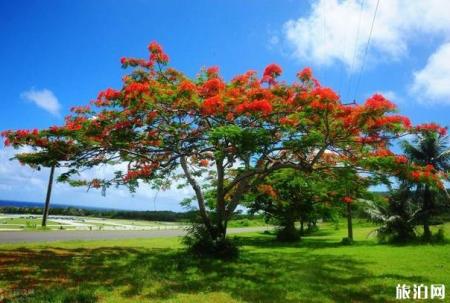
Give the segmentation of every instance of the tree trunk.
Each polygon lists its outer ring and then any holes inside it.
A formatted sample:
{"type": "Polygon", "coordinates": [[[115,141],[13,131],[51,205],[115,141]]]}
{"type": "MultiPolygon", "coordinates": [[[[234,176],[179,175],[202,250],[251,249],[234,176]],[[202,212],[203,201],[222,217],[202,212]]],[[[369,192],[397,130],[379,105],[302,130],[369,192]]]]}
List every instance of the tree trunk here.
{"type": "Polygon", "coordinates": [[[210,235],[214,238],[215,230],[211,223],[211,221],[206,210],[204,195],[200,186],[191,173],[187,164],[187,161],[185,157],[181,157],[180,162],[186,178],[193,189],[196,195],[197,200],[199,208],[200,215],[204,224],[210,235]]]}
{"type": "Polygon", "coordinates": [[[304,235],[304,220],[302,217],[300,220],[300,234],[303,235],[304,235]]]}
{"type": "Polygon", "coordinates": [[[351,203],[347,203],[347,214],[348,232],[348,239],[351,241],[353,241],[353,237],[352,220],[352,216],[351,203]]]}
{"type": "Polygon", "coordinates": [[[219,239],[225,239],[226,235],[226,221],[225,223],[226,217],[225,201],[224,184],[224,173],[223,158],[216,159],[217,177],[217,188],[216,211],[216,225],[217,233],[216,237],[219,239]]]}
{"type": "Polygon", "coordinates": [[[426,185],[425,188],[424,192],[423,211],[423,230],[424,228],[423,238],[427,241],[431,239],[431,232],[429,222],[430,215],[431,197],[431,193],[428,185],[426,185]]]}
{"type": "Polygon", "coordinates": [[[52,165],[51,167],[48,185],[45,203],[44,210],[43,209],[42,227],[46,227],[48,214],[49,212],[49,207],[50,201],[54,175],[55,165],[52,165]]]}

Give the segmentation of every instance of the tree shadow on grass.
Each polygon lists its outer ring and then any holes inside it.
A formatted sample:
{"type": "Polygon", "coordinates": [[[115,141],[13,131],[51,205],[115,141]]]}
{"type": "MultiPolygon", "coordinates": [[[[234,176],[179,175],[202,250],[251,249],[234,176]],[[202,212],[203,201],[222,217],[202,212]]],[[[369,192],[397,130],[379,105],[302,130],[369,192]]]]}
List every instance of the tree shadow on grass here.
{"type": "MultiPolygon", "coordinates": [[[[277,240],[272,234],[266,234],[262,233],[257,236],[249,237],[236,236],[232,239],[240,246],[250,246],[260,248],[265,248],[269,249],[278,248],[289,248],[287,247],[296,248],[316,249],[325,248],[335,248],[347,246],[338,240],[326,238],[320,238],[318,232],[316,232],[309,235],[303,236],[298,240],[291,242],[285,242],[277,240]]],[[[353,243],[352,246],[371,246],[378,245],[375,241],[364,239],[366,240],[358,240],[353,243]]]]}
{"type": "MultiPolygon", "coordinates": [[[[378,302],[394,301],[395,285],[391,288],[378,284],[380,279],[389,278],[408,282],[427,281],[421,277],[409,277],[398,275],[394,277],[374,275],[366,269],[368,263],[353,259],[349,257],[326,254],[315,254],[310,251],[291,249],[280,243],[270,243],[272,250],[262,249],[267,247],[267,237],[243,237],[239,244],[254,247],[244,249],[239,259],[232,262],[195,258],[180,250],[172,249],[129,248],[113,247],[66,249],[68,248],[0,250],[0,285],[6,285],[3,296],[16,297],[11,301],[26,302],[40,302],[38,298],[47,297],[46,302],[94,302],[106,292],[115,291],[120,298],[140,297],[138,301],[162,301],[175,298],[178,294],[191,294],[215,292],[225,292],[235,299],[247,302],[378,302]]],[[[321,247],[317,242],[308,242],[309,247],[321,247]]]]}

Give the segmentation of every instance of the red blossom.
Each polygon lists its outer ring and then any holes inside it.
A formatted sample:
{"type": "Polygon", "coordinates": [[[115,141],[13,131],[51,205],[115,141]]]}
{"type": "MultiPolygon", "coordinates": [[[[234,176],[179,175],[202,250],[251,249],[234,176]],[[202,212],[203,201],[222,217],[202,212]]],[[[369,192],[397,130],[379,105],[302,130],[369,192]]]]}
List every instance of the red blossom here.
{"type": "Polygon", "coordinates": [[[342,198],[342,202],[347,203],[351,203],[353,202],[353,198],[349,196],[345,196],[342,198]]]}
{"type": "Polygon", "coordinates": [[[317,97],[322,101],[324,101],[335,102],[339,100],[339,96],[330,88],[326,87],[316,87],[311,94],[317,97]]]}
{"type": "Polygon", "coordinates": [[[311,79],[312,77],[312,69],[310,67],[306,67],[301,71],[297,73],[297,77],[301,80],[306,81],[311,79]]]}
{"type": "Polygon", "coordinates": [[[207,76],[211,78],[212,77],[217,77],[219,72],[219,67],[215,66],[214,66],[207,68],[206,71],[207,76]]]}
{"type": "Polygon", "coordinates": [[[190,81],[188,80],[184,80],[180,83],[179,88],[180,92],[183,93],[185,92],[190,93],[194,93],[196,90],[196,85],[190,81]]]}
{"type": "Polygon", "coordinates": [[[162,53],[163,51],[162,47],[161,46],[158,42],[154,41],[152,41],[148,46],[148,48],[149,52],[154,53],[162,53]]]}
{"type": "Polygon", "coordinates": [[[162,48],[157,42],[154,41],[149,44],[148,49],[149,50],[151,54],[150,56],[150,60],[151,62],[155,61],[162,64],[166,64],[169,60],[169,58],[167,54],[165,54],[162,48]]]}
{"type": "Polygon", "coordinates": [[[199,162],[199,166],[206,167],[209,165],[209,160],[205,159],[201,159],[199,162]]]}
{"type": "Polygon", "coordinates": [[[267,66],[264,71],[263,76],[269,76],[274,78],[282,74],[282,69],[279,65],[275,64],[271,64],[267,66]]]}
{"type": "Polygon", "coordinates": [[[442,127],[439,125],[435,123],[424,123],[426,124],[422,124],[418,125],[415,127],[416,131],[429,132],[436,132],[442,136],[445,136],[447,133],[447,128],[442,127]]]}
{"type": "Polygon", "coordinates": [[[406,156],[402,155],[396,155],[395,158],[395,162],[398,164],[406,164],[408,162],[408,158],[406,156]]]}
{"type": "Polygon", "coordinates": [[[419,181],[421,174],[419,171],[413,171],[411,174],[411,178],[415,181],[419,181]]]}
{"type": "Polygon", "coordinates": [[[200,90],[201,94],[206,97],[210,97],[219,94],[219,92],[225,88],[225,85],[221,79],[217,78],[213,78],[208,80],[202,85],[202,86],[200,90]]]}
{"type": "Polygon", "coordinates": [[[281,75],[282,71],[281,67],[279,65],[275,64],[269,64],[265,69],[263,73],[263,76],[261,80],[261,83],[269,83],[267,84],[272,85],[276,84],[275,78],[281,75]]]}
{"type": "Polygon", "coordinates": [[[279,124],[286,125],[295,126],[299,123],[297,119],[288,117],[283,117],[281,118],[280,118],[279,122],[281,123],[279,124]]]}
{"type": "Polygon", "coordinates": [[[393,154],[390,150],[384,149],[379,149],[375,151],[374,150],[373,155],[379,157],[383,157],[392,156],[393,154]]]}
{"type": "Polygon", "coordinates": [[[98,179],[93,179],[90,184],[92,186],[90,187],[96,188],[100,188],[101,186],[101,181],[98,179]]]}
{"type": "Polygon", "coordinates": [[[222,113],[224,110],[224,104],[223,102],[219,96],[214,96],[205,100],[202,105],[201,110],[202,114],[207,115],[212,115],[218,113],[222,113]]]}
{"type": "Polygon", "coordinates": [[[257,100],[250,102],[246,102],[239,105],[235,108],[235,109],[237,113],[254,112],[260,112],[264,114],[269,114],[271,113],[273,108],[271,103],[264,99],[262,100],[257,100]]]}
{"type": "Polygon", "coordinates": [[[369,109],[375,111],[381,110],[382,111],[391,111],[396,109],[396,105],[392,103],[392,102],[388,100],[380,94],[374,94],[373,96],[366,100],[364,106],[369,109]]]}
{"type": "Polygon", "coordinates": [[[133,82],[124,88],[125,93],[127,97],[134,97],[140,94],[148,92],[150,88],[149,83],[145,82],[146,83],[138,82],[133,82]]]}
{"type": "Polygon", "coordinates": [[[390,127],[394,125],[395,124],[399,124],[403,127],[407,129],[411,128],[411,122],[407,117],[398,115],[394,115],[390,116],[383,116],[378,118],[373,121],[373,123],[372,127],[378,128],[385,127],[390,127]]]}
{"type": "Polygon", "coordinates": [[[109,105],[111,100],[115,100],[119,98],[120,98],[121,94],[120,91],[110,88],[100,92],[98,95],[97,99],[92,102],[97,106],[105,106],[109,105]]]}
{"type": "Polygon", "coordinates": [[[277,197],[277,193],[276,192],[272,186],[268,184],[262,184],[258,186],[258,191],[263,194],[267,195],[273,198],[275,198],[277,197]]]}

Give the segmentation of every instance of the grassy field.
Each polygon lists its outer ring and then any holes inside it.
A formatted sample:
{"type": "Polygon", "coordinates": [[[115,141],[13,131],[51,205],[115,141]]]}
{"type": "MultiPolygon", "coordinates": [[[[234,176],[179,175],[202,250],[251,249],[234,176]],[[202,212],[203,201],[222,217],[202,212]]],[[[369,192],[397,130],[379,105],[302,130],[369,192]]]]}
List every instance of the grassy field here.
{"type": "MultiPolygon", "coordinates": [[[[83,242],[64,242],[47,244],[13,245],[3,245],[0,249],[0,297],[5,297],[4,302],[210,302],[218,303],[227,302],[394,302],[396,284],[443,284],[450,287],[450,243],[431,245],[412,245],[398,246],[377,244],[373,238],[366,237],[374,228],[367,224],[356,224],[355,231],[356,244],[345,247],[338,242],[345,236],[345,224],[338,231],[331,225],[323,225],[319,231],[296,244],[285,244],[274,241],[274,235],[258,234],[240,235],[236,237],[242,248],[240,257],[237,261],[229,262],[195,259],[184,253],[179,238],[83,242]]],[[[450,223],[445,226],[446,234],[450,235],[450,223]]]]}

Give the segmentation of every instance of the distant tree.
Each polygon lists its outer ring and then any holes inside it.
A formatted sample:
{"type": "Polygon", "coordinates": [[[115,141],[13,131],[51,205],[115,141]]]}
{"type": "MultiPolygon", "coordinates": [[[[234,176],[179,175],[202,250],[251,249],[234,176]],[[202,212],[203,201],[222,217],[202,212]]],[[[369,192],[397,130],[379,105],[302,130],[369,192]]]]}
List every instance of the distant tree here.
{"type": "Polygon", "coordinates": [[[26,165],[34,169],[40,170],[42,167],[49,168],[50,170],[42,219],[42,227],[45,227],[47,223],[47,218],[49,213],[51,196],[54,179],[55,168],[59,167],[65,162],[70,160],[79,150],[79,146],[73,141],[60,140],[61,133],[57,134],[47,130],[41,131],[35,129],[31,131],[21,130],[13,133],[9,131],[4,132],[3,135],[12,137],[6,139],[5,144],[7,146],[11,144],[15,147],[19,147],[24,145],[28,145],[32,146],[34,150],[31,152],[23,152],[17,153],[13,159],[17,159],[21,164],[26,165]]]}
{"type": "Polygon", "coordinates": [[[282,241],[294,241],[299,239],[305,232],[305,224],[307,224],[310,231],[315,226],[318,219],[321,215],[321,204],[326,202],[330,188],[327,185],[327,180],[321,179],[321,175],[317,174],[307,174],[299,172],[293,169],[284,169],[270,175],[254,188],[254,194],[249,198],[250,202],[248,205],[252,212],[262,211],[265,215],[266,219],[275,222],[279,227],[277,234],[277,238],[282,241]],[[295,226],[295,222],[300,222],[300,231],[295,226]]]}

